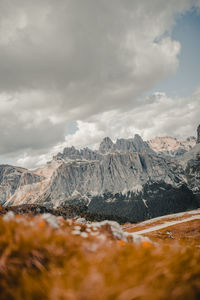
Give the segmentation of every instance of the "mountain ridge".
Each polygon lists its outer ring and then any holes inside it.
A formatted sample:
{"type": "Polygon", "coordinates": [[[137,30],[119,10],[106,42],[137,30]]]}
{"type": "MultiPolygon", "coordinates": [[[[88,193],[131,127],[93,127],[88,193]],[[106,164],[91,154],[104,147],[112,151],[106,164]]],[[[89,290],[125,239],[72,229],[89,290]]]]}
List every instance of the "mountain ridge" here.
{"type": "Polygon", "coordinates": [[[162,137],[155,137],[155,138],[148,141],[147,142],[150,147],[156,152],[160,154],[163,154],[169,156],[173,156],[173,157],[181,155],[192,149],[196,144],[197,143],[197,139],[193,136],[189,137],[185,140],[179,140],[176,138],[174,138],[169,136],[166,136],[162,137]]]}
{"type": "Polygon", "coordinates": [[[200,181],[198,168],[199,164],[198,154],[200,150],[199,144],[192,148],[195,138],[190,138],[184,143],[170,137],[171,144],[165,142],[166,137],[162,138],[156,138],[156,146],[160,142],[159,147],[155,148],[155,143],[143,141],[139,135],[135,135],[135,137],[130,139],[117,139],[115,143],[107,137],[100,143],[99,150],[93,150],[86,148],[78,150],[74,146],[70,147],[64,148],[63,153],[59,153],[48,163],[42,168],[32,171],[21,168],[20,171],[15,167],[10,166],[10,168],[15,168],[11,174],[11,180],[4,175],[0,183],[0,198],[1,204],[5,206],[27,204],[40,204],[51,207],[57,207],[62,205],[75,204],[84,204],[88,205],[88,209],[93,212],[109,214],[113,212],[118,215],[128,217],[130,221],[141,220],[161,215],[171,211],[176,212],[188,209],[197,208],[199,204],[199,185],[200,181]],[[180,151],[175,154],[171,153],[173,144],[175,145],[173,151],[180,151]],[[164,149],[163,144],[166,145],[165,151],[159,151],[164,149]],[[185,147],[181,152],[179,146],[185,147]],[[194,152],[193,148],[198,148],[194,152]]]}

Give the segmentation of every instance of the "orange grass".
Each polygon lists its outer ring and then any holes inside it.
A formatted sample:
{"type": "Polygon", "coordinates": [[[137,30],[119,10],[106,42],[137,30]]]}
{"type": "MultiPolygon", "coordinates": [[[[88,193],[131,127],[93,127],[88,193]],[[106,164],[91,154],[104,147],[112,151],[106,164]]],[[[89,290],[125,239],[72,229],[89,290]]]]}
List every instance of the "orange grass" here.
{"type": "Polygon", "coordinates": [[[142,222],[135,224],[128,223],[124,225],[123,224],[124,230],[124,231],[129,232],[135,232],[150,228],[154,226],[160,225],[166,222],[181,221],[193,216],[191,213],[190,215],[186,213],[183,215],[178,217],[170,218],[163,218],[159,220],[155,221],[153,221],[148,223],[142,222]]]}
{"type": "Polygon", "coordinates": [[[193,220],[182,223],[170,226],[169,227],[158,230],[157,231],[144,234],[144,236],[148,236],[150,238],[155,241],[162,240],[170,240],[172,239],[186,243],[190,243],[195,244],[200,247],[200,220],[193,220]]]}
{"type": "MultiPolygon", "coordinates": [[[[150,299],[175,299],[186,300],[200,299],[200,250],[197,246],[199,241],[180,244],[173,240],[164,243],[160,241],[155,245],[146,242],[136,245],[113,239],[108,227],[99,230],[99,236],[91,236],[84,238],[72,234],[74,224],[70,225],[67,221],[61,220],[60,229],[54,229],[37,217],[15,218],[6,223],[0,216],[0,300],[21,300],[60,299],[101,300],[108,299],[113,300],[150,299]]],[[[83,225],[81,231],[86,230],[83,225]]]]}

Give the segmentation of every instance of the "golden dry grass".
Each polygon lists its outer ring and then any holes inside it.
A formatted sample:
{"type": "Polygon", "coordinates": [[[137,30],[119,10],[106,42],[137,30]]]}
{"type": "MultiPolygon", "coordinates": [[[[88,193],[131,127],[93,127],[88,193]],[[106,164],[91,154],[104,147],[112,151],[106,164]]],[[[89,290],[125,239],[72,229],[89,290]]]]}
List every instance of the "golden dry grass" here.
{"type": "Polygon", "coordinates": [[[197,247],[200,246],[200,220],[193,220],[178,224],[161,229],[154,232],[152,232],[144,234],[144,236],[148,236],[151,240],[157,241],[162,240],[168,241],[173,239],[173,240],[186,243],[188,244],[193,243],[191,244],[196,244],[197,247]]]}
{"type": "MultiPolygon", "coordinates": [[[[136,224],[134,224],[128,223],[123,226],[125,231],[128,232],[135,232],[146,229],[151,228],[151,227],[159,225],[164,224],[164,222],[170,222],[177,221],[186,220],[186,219],[196,215],[195,212],[193,215],[192,213],[188,214],[187,212],[182,215],[174,217],[172,213],[171,217],[163,217],[160,219],[156,219],[158,220],[151,219],[150,222],[148,220],[146,224],[145,220],[144,222],[140,222],[136,224]]],[[[200,211],[199,212],[200,214],[200,211]]]]}
{"type": "MultiPolygon", "coordinates": [[[[173,239],[163,242],[157,239],[158,243],[154,246],[146,242],[136,245],[119,240],[115,240],[108,226],[98,230],[97,235],[85,238],[72,234],[75,225],[61,219],[60,229],[54,229],[38,216],[36,217],[16,217],[9,221],[5,221],[0,217],[0,300],[24,299],[31,300],[49,299],[54,300],[60,299],[100,300],[108,299],[113,300],[150,299],[191,300],[200,298],[200,248],[196,246],[200,243],[198,238],[188,243],[179,243],[173,239]]],[[[86,226],[82,225],[80,230],[85,232],[86,226]]]]}

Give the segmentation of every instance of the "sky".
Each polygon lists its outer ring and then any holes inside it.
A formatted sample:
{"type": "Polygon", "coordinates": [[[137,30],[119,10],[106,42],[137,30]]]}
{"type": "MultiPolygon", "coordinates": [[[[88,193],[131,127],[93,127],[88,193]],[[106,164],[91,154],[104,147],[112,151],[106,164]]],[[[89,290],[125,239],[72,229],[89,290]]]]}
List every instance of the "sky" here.
{"type": "Polygon", "coordinates": [[[134,137],[137,132],[145,140],[158,136],[172,136],[182,139],[196,134],[196,128],[199,123],[200,103],[200,0],[194,0],[81,0],[0,0],[0,164],[8,163],[28,168],[36,168],[44,164],[55,154],[67,146],[86,147],[96,148],[105,135],[113,139],[134,137]]]}
{"type": "Polygon", "coordinates": [[[154,89],[155,92],[157,89],[164,90],[169,96],[176,96],[189,97],[199,85],[200,71],[200,60],[198,59],[200,51],[200,15],[197,9],[192,8],[189,12],[188,10],[184,15],[177,16],[176,23],[172,31],[172,38],[179,41],[181,45],[181,50],[179,56],[179,66],[174,76],[172,76],[160,83],[154,89]]]}

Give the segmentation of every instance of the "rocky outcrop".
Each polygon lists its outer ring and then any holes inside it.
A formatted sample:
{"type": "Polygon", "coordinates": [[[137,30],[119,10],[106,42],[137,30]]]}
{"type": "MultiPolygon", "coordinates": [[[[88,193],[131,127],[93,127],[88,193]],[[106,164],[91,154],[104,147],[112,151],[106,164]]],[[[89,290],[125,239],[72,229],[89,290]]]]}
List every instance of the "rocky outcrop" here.
{"type": "Polygon", "coordinates": [[[130,151],[141,152],[147,152],[152,153],[154,152],[149,146],[147,142],[143,141],[141,137],[137,134],[136,134],[132,140],[132,138],[128,139],[117,139],[116,142],[117,143],[113,143],[111,139],[107,137],[102,141],[99,148],[99,152],[105,154],[111,152],[119,151],[124,152],[130,151]]]}
{"type": "Polygon", "coordinates": [[[112,148],[114,148],[114,144],[110,138],[109,137],[105,137],[101,143],[100,142],[99,152],[104,154],[110,152],[111,152],[115,149],[112,148]]]}
{"type": "Polygon", "coordinates": [[[185,140],[179,140],[175,138],[167,136],[165,137],[157,137],[148,141],[147,142],[150,147],[157,153],[162,156],[163,155],[171,157],[177,157],[182,155],[192,149],[196,144],[196,138],[194,137],[190,137],[185,140]]]}
{"type": "Polygon", "coordinates": [[[200,124],[197,129],[197,144],[199,144],[200,142],[200,124]]]}
{"type": "Polygon", "coordinates": [[[187,179],[187,182],[189,187],[193,192],[200,206],[200,144],[197,144],[193,151],[192,156],[189,152],[190,155],[187,155],[187,161],[185,171],[187,179]]]}
{"type": "Polygon", "coordinates": [[[15,167],[7,165],[0,165],[0,203],[1,205],[5,203],[20,187],[27,185],[36,183],[41,181],[43,178],[32,172],[25,169],[19,167],[15,167]]]}
{"type": "Polygon", "coordinates": [[[66,161],[69,160],[97,160],[101,159],[101,154],[96,151],[93,151],[88,148],[81,149],[79,150],[72,146],[73,147],[70,147],[64,148],[63,153],[58,153],[55,157],[54,155],[54,160],[66,161]]]}

